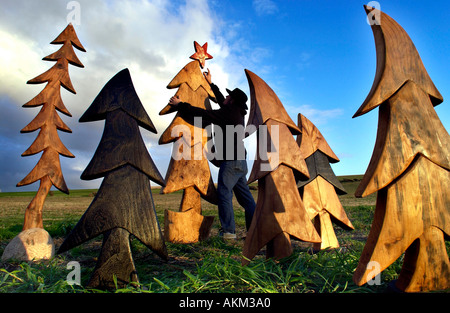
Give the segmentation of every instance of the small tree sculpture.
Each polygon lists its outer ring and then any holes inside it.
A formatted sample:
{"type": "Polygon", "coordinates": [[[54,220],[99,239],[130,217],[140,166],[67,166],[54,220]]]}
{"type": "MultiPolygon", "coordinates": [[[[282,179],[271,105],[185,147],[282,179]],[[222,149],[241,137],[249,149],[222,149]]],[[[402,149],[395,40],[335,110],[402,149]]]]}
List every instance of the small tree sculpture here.
{"type": "Polygon", "coordinates": [[[106,119],[104,132],[99,145],[91,161],[80,177],[87,180],[105,177],[93,201],[78,223],[60,247],[59,254],[103,233],[103,245],[96,267],[88,286],[105,288],[114,287],[114,275],[116,276],[118,285],[122,286],[138,280],[130,250],[130,233],[165,260],[167,258],[167,252],[158,222],[152,197],[149,179],[163,186],[166,184],[152,160],[140,135],[139,126],[156,134],[154,126],[142,105],[134,89],[128,69],[124,69],[114,76],[104,87],[88,109],[80,119],[81,123],[106,119]]]}
{"type": "Polygon", "coordinates": [[[427,73],[418,53],[407,33],[389,16],[375,9],[366,7],[366,12],[380,16],[380,25],[372,25],[377,53],[377,66],[375,80],[368,96],[354,116],[360,116],[379,106],[378,133],[372,157],[363,179],[356,192],[356,197],[362,197],[378,191],[374,219],[370,233],[353,278],[358,285],[366,283],[396,260],[405,252],[402,270],[395,284],[398,289],[410,292],[444,289],[450,288],[450,264],[444,241],[450,234],[450,137],[438,117],[433,107],[441,103],[443,99],[427,73]]]}
{"type": "Polygon", "coordinates": [[[310,176],[308,180],[298,182],[299,191],[302,196],[303,203],[310,217],[314,220],[314,224],[321,237],[322,242],[313,244],[314,250],[319,250],[329,248],[338,248],[339,244],[332,225],[332,220],[344,229],[348,230],[355,229],[348,218],[337,194],[346,194],[346,191],[335,175],[329,163],[334,163],[339,162],[339,159],[334,153],[320,132],[314,124],[302,114],[298,114],[298,124],[299,128],[302,132],[297,137],[297,142],[300,147],[301,154],[305,159],[310,176]]]}
{"type": "MultiPolygon", "coordinates": [[[[170,210],[165,210],[165,239],[170,242],[183,243],[190,243],[205,239],[209,234],[215,216],[202,216],[201,197],[212,203],[217,204],[217,197],[206,155],[208,151],[207,143],[210,138],[201,124],[196,124],[193,117],[184,115],[178,112],[172,122],[160,137],[159,144],[173,143],[173,152],[165,178],[166,185],[160,192],[164,194],[171,193],[183,189],[183,196],[178,212],[170,210]]],[[[214,99],[214,94],[209,84],[206,80],[200,68],[204,66],[205,58],[213,58],[206,52],[207,44],[201,46],[195,41],[196,54],[190,56],[196,60],[187,64],[174,78],[167,87],[168,89],[178,88],[176,95],[183,101],[189,103],[193,106],[205,109],[211,109],[209,98],[214,99]]],[[[172,107],[168,105],[160,111],[160,115],[168,114],[173,112],[172,107]]]]}
{"type": "Polygon", "coordinates": [[[76,93],[69,76],[68,63],[80,67],[84,67],[74,52],[73,47],[84,52],[86,51],[79,40],[71,23],[70,24],[50,44],[62,44],[61,48],[56,52],[45,57],[45,61],[56,61],[55,65],[42,74],[28,81],[27,84],[36,84],[47,83],[44,89],[33,99],[23,105],[23,107],[33,107],[42,106],[39,114],[20,132],[25,133],[41,130],[32,145],[21,156],[29,156],[42,152],[41,158],[29,174],[16,185],[19,187],[40,181],[40,185],[37,193],[26,209],[23,230],[34,228],[43,228],[43,206],[47,195],[52,185],[65,193],[69,194],[61,169],[59,155],[72,158],[75,156],[64,146],[59,137],[57,131],[72,132],[58,115],[56,110],[71,117],[61,98],[60,90],[61,86],[71,92],[76,93]]]}
{"type": "Polygon", "coordinates": [[[248,183],[258,180],[258,196],[254,215],[244,243],[242,264],[248,264],[250,261],[263,246],[267,245],[266,257],[278,259],[289,256],[292,252],[291,237],[308,242],[321,242],[320,237],[317,233],[305,209],[297,188],[296,177],[304,179],[309,178],[307,166],[293,135],[301,132],[288,115],[279,99],[273,91],[260,77],[248,70],[245,70],[249,83],[251,95],[251,108],[247,127],[251,133],[250,125],[258,127],[258,152],[249,178],[248,183]]]}

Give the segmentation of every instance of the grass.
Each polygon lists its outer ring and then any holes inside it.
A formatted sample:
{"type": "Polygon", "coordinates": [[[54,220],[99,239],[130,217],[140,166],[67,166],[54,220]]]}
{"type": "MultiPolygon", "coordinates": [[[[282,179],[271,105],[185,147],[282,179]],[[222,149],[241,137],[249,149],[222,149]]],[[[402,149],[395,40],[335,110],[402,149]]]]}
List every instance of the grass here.
{"type": "MultiPolygon", "coordinates": [[[[282,260],[277,261],[265,259],[264,249],[246,266],[241,266],[242,249],[245,235],[245,222],[243,209],[235,202],[237,234],[240,239],[232,242],[225,242],[217,236],[219,226],[216,207],[206,202],[202,202],[203,214],[216,216],[210,238],[202,242],[187,245],[167,243],[169,260],[164,262],[136,239],[132,240],[133,257],[140,281],[139,285],[114,290],[108,292],[173,293],[203,293],[207,292],[240,293],[369,293],[384,292],[390,281],[396,278],[401,269],[402,259],[398,260],[381,274],[381,285],[365,286],[358,287],[352,281],[352,275],[356,267],[372,223],[375,201],[374,197],[355,199],[352,195],[359,182],[357,177],[343,177],[342,181],[349,194],[340,197],[347,214],[355,227],[355,231],[345,231],[337,227],[335,229],[341,248],[334,250],[327,250],[311,254],[311,244],[293,240],[294,251],[292,255],[282,260]]],[[[31,262],[3,262],[0,269],[0,293],[23,292],[67,293],[104,292],[84,288],[93,272],[101,246],[101,236],[56,257],[49,261],[31,262]],[[81,286],[68,284],[66,278],[70,271],[66,267],[69,261],[78,261],[81,266],[81,286]]],[[[54,239],[57,249],[92,201],[95,190],[74,190],[69,196],[56,191],[47,197],[44,210],[44,227],[54,239]]],[[[35,193],[0,193],[0,253],[2,253],[9,241],[21,231],[24,210],[35,193]]],[[[181,192],[161,196],[158,190],[153,190],[153,196],[160,224],[163,225],[163,213],[165,209],[177,209],[181,198],[181,192]]],[[[255,198],[257,190],[253,190],[255,198]]]]}

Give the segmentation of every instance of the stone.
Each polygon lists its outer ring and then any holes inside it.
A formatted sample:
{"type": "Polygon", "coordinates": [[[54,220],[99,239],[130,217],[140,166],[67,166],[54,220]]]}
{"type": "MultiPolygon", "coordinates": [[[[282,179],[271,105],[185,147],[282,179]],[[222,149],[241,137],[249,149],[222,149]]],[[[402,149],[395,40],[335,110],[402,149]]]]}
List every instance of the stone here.
{"type": "Polygon", "coordinates": [[[10,243],[6,246],[1,259],[5,261],[12,259],[22,261],[35,261],[45,259],[51,259],[55,254],[55,246],[51,237],[47,231],[41,228],[32,228],[23,231],[13,238],[10,243]]]}

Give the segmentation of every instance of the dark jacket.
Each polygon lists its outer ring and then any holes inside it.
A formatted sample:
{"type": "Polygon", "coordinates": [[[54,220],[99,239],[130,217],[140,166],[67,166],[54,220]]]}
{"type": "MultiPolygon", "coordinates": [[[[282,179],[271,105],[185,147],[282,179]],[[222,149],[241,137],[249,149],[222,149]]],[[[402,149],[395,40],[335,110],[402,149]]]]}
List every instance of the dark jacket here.
{"type": "Polygon", "coordinates": [[[213,151],[215,155],[215,160],[211,160],[213,164],[217,165],[222,160],[245,160],[246,156],[246,152],[243,140],[244,138],[244,118],[247,112],[241,105],[232,102],[224,106],[225,98],[218,88],[215,84],[210,84],[220,108],[216,110],[206,110],[192,106],[188,103],[182,102],[178,104],[178,110],[183,116],[202,117],[203,127],[214,124],[214,147],[213,151]]]}

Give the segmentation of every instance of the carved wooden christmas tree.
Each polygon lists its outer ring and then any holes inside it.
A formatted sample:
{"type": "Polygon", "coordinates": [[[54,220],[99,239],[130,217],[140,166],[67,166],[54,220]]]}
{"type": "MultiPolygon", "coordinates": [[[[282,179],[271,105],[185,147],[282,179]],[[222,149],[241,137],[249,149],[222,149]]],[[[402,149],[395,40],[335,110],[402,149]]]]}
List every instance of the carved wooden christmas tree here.
{"type": "Polygon", "coordinates": [[[58,115],[57,111],[71,117],[61,98],[60,90],[61,86],[72,93],[76,93],[69,76],[68,67],[69,63],[75,66],[84,67],[75,54],[73,47],[85,52],[84,48],[78,38],[71,23],[64,30],[51,44],[62,44],[61,48],[56,52],[45,57],[45,61],[56,61],[55,65],[42,74],[28,81],[27,84],[36,84],[47,83],[43,90],[35,97],[22,107],[42,107],[38,115],[20,132],[24,133],[33,132],[40,129],[38,136],[32,144],[21,156],[29,156],[42,152],[41,158],[29,174],[16,185],[19,187],[40,181],[40,185],[37,193],[26,209],[23,230],[34,228],[43,228],[43,206],[47,195],[52,185],[65,193],[69,193],[61,169],[59,155],[72,158],[75,156],[64,146],[59,137],[57,130],[71,133],[71,130],[58,115]]]}
{"type": "Polygon", "coordinates": [[[346,193],[344,188],[335,175],[329,163],[337,163],[339,160],[315,125],[302,114],[298,114],[298,126],[302,133],[297,136],[297,142],[300,147],[301,154],[305,159],[310,177],[308,180],[298,182],[299,189],[304,205],[316,228],[321,237],[322,242],[313,244],[314,250],[319,250],[329,248],[338,248],[339,244],[332,225],[332,220],[344,229],[348,230],[355,229],[348,218],[338,196],[346,193]]]}
{"type": "Polygon", "coordinates": [[[413,43],[405,31],[389,16],[366,6],[367,13],[374,13],[381,18],[379,25],[372,25],[377,51],[377,66],[375,80],[370,93],[355,115],[360,116],[379,106],[378,133],[372,158],[363,179],[356,192],[356,197],[363,197],[377,191],[377,200],[374,219],[369,236],[353,278],[358,285],[362,285],[373,278],[377,273],[370,264],[376,263],[382,271],[397,259],[405,252],[403,266],[395,287],[410,292],[445,289],[450,288],[450,265],[444,239],[450,235],[450,137],[438,117],[433,107],[441,103],[443,99],[428,75],[413,43]]]}
{"type": "Polygon", "coordinates": [[[80,123],[105,119],[105,127],[101,141],[91,161],[80,177],[85,180],[89,180],[104,177],[97,194],[89,207],[75,227],[60,247],[59,253],[66,251],[103,233],[103,244],[96,268],[89,283],[90,287],[114,288],[113,274],[117,277],[119,287],[138,280],[130,249],[130,233],[162,258],[167,259],[167,252],[157,219],[149,179],[163,186],[165,182],[152,160],[141,137],[139,126],[156,134],[156,129],[142,105],[134,88],[127,68],[114,76],[104,87],[88,109],[80,119],[80,123]]]}
{"type": "MultiPolygon", "coordinates": [[[[204,154],[208,152],[207,143],[210,139],[201,124],[196,125],[193,116],[185,116],[179,111],[169,126],[160,137],[159,144],[173,143],[172,157],[165,177],[166,185],[160,192],[164,194],[170,193],[180,190],[184,191],[179,211],[165,210],[165,239],[171,242],[184,243],[196,242],[206,238],[209,234],[213,222],[214,216],[202,216],[201,197],[212,203],[217,203],[216,190],[212,180],[208,160],[204,154]]],[[[203,109],[211,109],[209,98],[214,99],[214,93],[203,75],[200,66],[204,66],[205,59],[212,58],[206,51],[207,45],[201,46],[195,42],[196,53],[190,57],[196,60],[187,64],[174,78],[167,87],[168,89],[178,88],[176,94],[182,101],[203,109]]],[[[168,105],[160,111],[160,115],[168,114],[174,112],[172,106],[168,105]]]]}
{"type": "Polygon", "coordinates": [[[291,119],[273,90],[259,77],[249,70],[245,70],[249,83],[251,95],[251,107],[247,128],[251,125],[258,127],[257,135],[258,139],[257,156],[247,183],[258,180],[258,195],[255,212],[244,244],[242,264],[247,264],[258,252],[263,246],[267,245],[266,257],[278,259],[289,256],[292,252],[291,237],[304,241],[317,242],[321,241],[305,209],[297,188],[296,176],[305,180],[309,178],[308,170],[305,161],[292,134],[300,134],[300,130],[291,119]]]}

